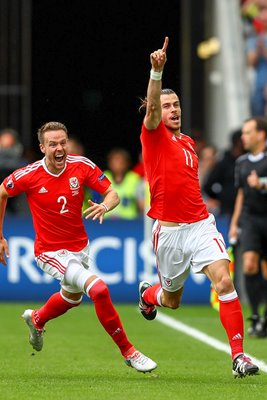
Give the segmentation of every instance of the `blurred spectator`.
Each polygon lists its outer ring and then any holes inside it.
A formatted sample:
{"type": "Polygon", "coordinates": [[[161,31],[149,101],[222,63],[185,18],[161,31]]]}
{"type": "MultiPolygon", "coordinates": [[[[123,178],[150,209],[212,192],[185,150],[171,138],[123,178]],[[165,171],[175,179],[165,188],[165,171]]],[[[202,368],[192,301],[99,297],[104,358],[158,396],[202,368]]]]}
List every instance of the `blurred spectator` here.
{"type": "Polygon", "coordinates": [[[231,145],[229,149],[227,149],[217,161],[212,170],[207,178],[203,188],[207,196],[217,202],[217,206],[221,215],[226,216],[230,218],[233,212],[236,194],[236,190],[234,180],[235,162],[238,157],[244,153],[243,144],[241,138],[241,129],[233,132],[231,136],[231,145]]]}
{"type": "Polygon", "coordinates": [[[144,164],[143,162],[142,151],[140,151],[139,154],[137,163],[133,166],[132,171],[136,173],[142,178],[139,183],[137,187],[136,195],[140,212],[146,213],[148,210],[149,206],[149,202],[150,196],[148,183],[145,176],[144,164]]]}
{"type": "Polygon", "coordinates": [[[68,142],[68,150],[69,154],[75,154],[83,156],[85,156],[85,151],[84,147],[82,143],[77,137],[71,136],[70,135],[68,142]]]}
{"type": "Polygon", "coordinates": [[[253,35],[247,39],[247,59],[248,65],[253,71],[254,75],[251,82],[252,86],[251,91],[251,111],[253,115],[257,115],[262,116],[267,115],[267,45],[267,3],[266,6],[261,8],[258,17],[261,22],[262,26],[259,32],[257,32],[253,35]]]}
{"type": "MultiPolygon", "coordinates": [[[[0,131],[0,183],[11,173],[15,170],[24,166],[27,164],[26,160],[22,157],[23,151],[23,147],[19,140],[19,136],[17,131],[11,128],[5,128],[0,131]]],[[[29,208],[27,206],[25,210],[25,201],[24,196],[19,196],[16,198],[11,198],[7,205],[7,212],[13,214],[26,212],[29,208]]]]}
{"type": "Polygon", "coordinates": [[[267,2],[266,0],[244,0],[242,1],[241,2],[241,10],[244,23],[244,30],[245,38],[249,38],[248,37],[253,35],[256,33],[261,32],[262,28],[262,23],[259,19],[259,15],[261,7],[263,7],[267,2]]]}
{"type": "Polygon", "coordinates": [[[139,184],[142,179],[138,174],[130,170],[131,166],[131,156],[125,149],[119,148],[114,148],[108,153],[107,162],[108,170],[104,171],[105,174],[112,183],[113,188],[116,190],[120,198],[120,204],[113,210],[105,215],[105,218],[113,218],[134,219],[138,217],[142,211],[143,201],[139,203],[138,199],[141,195],[137,193],[140,188],[139,184]]]}
{"type": "Polygon", "coordinates": [[[190,137],[194,140],[195,144],[195,150],[198,156],[199,157],[202,150],[205,146],[205,142],[203,138],[203,134],[202,131],[196,128],[192,128],[190,131],[190,137]]]}
{"type": "Polygon", "coordinates": [[[203,199],[205,202],[209,212],[213,213],[215,216],[218,212],[217,211],[218,206],[217,201],[208,197],[204,189],[207,180],[215,165],[217,158],[217,150],[215,146],[211,145],[206,145],[200,150],[199,157],[199,164],[198,173],[201,191],[203,199]]]}
{"type": "Polygon", "coordinates": [[[216,162],[217,150],[215,146],[211,145],[205,145],[201,150],[199,156],[199,178],[201,187],[203,186],[209,174],[213,168],[216,162]]]}
{"type": "Polygon", "coordinates": [[[5,128],[0,131],[0,152],[1,156],[0,160],[1,166],[1,171],[4,167],[9,170],[23,166],[22,159],[23,147],[19,140],[18,132],[11,128],[5,128]]]}

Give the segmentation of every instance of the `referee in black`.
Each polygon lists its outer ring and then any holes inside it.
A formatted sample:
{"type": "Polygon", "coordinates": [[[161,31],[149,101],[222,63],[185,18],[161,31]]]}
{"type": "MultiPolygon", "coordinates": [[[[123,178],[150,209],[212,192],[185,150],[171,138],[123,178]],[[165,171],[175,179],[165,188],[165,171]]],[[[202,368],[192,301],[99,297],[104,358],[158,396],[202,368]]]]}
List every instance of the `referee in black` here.
{"type": "Polygon", "coordinates": [[[235,183],[237,190],[237,194],[229,231],[229,240],[239,240],[241,246],[245,286],[251,310],[251,325],[248,330],[249,335],[259,337],[267,337],[267,151],[266,147],[267,139],[267,119],[260,117],[251,117],[244,122],[241,137],[244,148],[247,152],[236,160],[235,169],[235,183]],[[260,304],[265,302],[265,312],[263,316],[259,315],[260,304]]]}

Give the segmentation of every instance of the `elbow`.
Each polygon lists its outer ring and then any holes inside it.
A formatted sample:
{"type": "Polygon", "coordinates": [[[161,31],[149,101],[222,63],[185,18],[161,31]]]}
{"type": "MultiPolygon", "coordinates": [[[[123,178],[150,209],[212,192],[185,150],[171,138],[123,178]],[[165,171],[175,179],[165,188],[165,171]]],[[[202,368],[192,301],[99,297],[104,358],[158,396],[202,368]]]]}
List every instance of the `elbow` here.
{"type": "Polygon", "coordinates": [[[144,123],[145,126],[147,130],[153,130],[157,129],[158,126],[160,122],[160,119],[152,118],[154,119],[150,118],[152,119],[146,119],[144,123]]]}
{"type": "Polygon", "coordinates": [[[150,108],[150,109],[147,110],[147,113],[145,117],[144,122],[145,127],[149,130],[156,130],[161,121],[162,117],[161,113],[161,109],[159,110],[150,108]]]}

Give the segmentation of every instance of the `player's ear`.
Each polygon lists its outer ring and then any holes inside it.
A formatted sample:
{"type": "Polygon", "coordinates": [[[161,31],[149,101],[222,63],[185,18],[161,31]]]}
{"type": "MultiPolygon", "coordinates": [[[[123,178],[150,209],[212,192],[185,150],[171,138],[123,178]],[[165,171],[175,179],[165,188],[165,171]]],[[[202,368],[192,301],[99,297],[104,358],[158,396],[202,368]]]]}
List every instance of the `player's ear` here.
{"type": "Polygon", "coordinates": [[[39,144],[40,149],[42,153],[45,153],[45,149],[43,144],[39,144]]]}

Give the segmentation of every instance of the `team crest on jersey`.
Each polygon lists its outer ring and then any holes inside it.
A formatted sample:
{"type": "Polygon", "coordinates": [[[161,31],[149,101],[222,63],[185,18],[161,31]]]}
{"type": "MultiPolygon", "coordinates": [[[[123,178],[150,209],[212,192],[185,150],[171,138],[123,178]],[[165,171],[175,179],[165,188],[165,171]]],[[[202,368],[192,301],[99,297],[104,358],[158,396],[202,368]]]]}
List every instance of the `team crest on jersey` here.
{"type": "Polygon", "coordinates": [[[12,179],[13,178],[9,178],[7,182],[7,185],[6,185],[8,189],[13,189],[14,187],[14,183],[12,179]]]}
{"type": "Polygon", "coordinates": [[[79,184],[78,178],[76,177],[71,177],[69,180],[69,182],[71,190],[75,190],[79,189],[80,185],[79,184]]]}
{"type": "Polygon", "coordinates": [[[73,177],[69,178],[69,180],[70,188],[72,192],[72,196],[75,196],[79,194],[79,190],[80,186],[79,181],[77,177],[73,177]]]}

